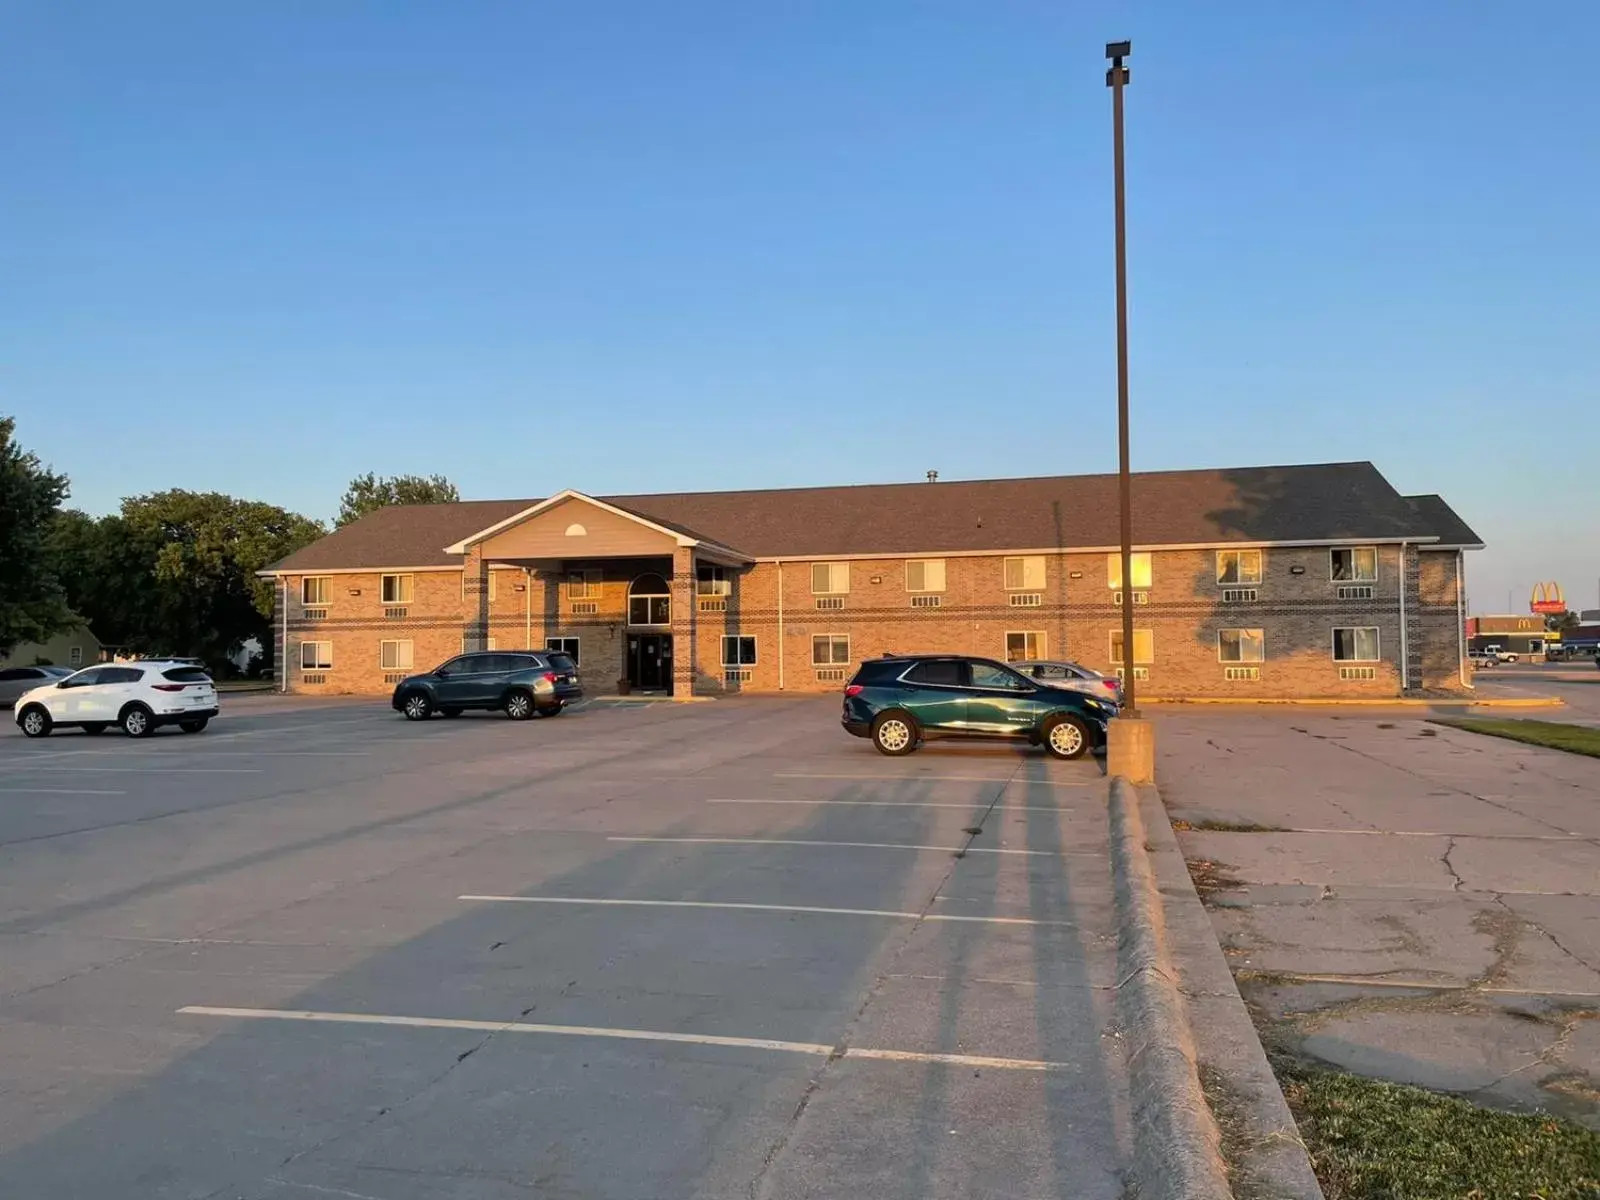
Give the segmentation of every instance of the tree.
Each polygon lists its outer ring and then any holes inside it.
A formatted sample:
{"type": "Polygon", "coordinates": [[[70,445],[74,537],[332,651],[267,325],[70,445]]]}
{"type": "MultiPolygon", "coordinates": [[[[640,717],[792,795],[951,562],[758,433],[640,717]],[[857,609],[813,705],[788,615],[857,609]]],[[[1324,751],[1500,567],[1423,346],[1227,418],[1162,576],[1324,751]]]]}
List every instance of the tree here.
{"type": "Polygon", "coordinates": [[[66,593],[56,575],[47,540],[56,514],[69,489],[67,478],[45,468],[35,454],[26,451],[14,440],[15,420],[0,417],[0,652],[9,652],[18,642],[43,640],[74,625],[78,619],[68,605],[66,593]]]}
{"type": "Polygon", "coordinates": [[[1559,632],[1575,628],[1580,624],[1580,619],[1577,613],[1567,610],[1557,614],[1551,614],[1546,617],[1546,627],[1549,632],[1559,632]]]}
{"type": "Polygon", "coordinates": [[[380,477],[370,472],[352,480],[342,498],[336,526],[341,527],[383,507],[395,505],[451,503],[461,500],[457,487],[444,476],[435,474],[430,476],[404,475],[380,477]]]}
{"type": "Polygon", "coordinates": [[[321,523],[272,505],[218,494],[173,490],[124,500],[116,538],[152,549],[153,603],[137,615],[143,626],[139,631],[140,641],[164,643],[149,648],[199,657],[216,664],[252,637],[267,642],[274,602],[272,582],[257,578],[255,573],[325,534],[321,523]]]}

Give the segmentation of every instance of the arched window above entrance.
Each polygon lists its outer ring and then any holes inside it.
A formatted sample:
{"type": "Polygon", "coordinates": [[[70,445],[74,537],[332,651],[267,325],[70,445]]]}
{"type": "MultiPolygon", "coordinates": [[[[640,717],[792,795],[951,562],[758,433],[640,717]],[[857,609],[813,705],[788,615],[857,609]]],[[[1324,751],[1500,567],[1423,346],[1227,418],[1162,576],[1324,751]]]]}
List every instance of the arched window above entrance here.
{"type": "Polygon", "coordinates": [[[665,579],[658,574],[646,573],[636,578],[630,585],[628,605],[628,625],[633,626],[665,626],[671,623],[671,595],[665,579]]]}

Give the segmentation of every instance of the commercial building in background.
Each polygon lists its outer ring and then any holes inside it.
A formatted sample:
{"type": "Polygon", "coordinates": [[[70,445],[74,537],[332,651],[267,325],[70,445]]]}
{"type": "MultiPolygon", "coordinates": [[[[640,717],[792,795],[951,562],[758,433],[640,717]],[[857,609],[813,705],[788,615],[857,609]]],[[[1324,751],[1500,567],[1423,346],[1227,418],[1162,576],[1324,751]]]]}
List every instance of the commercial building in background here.
{"type": "Polygon", "coordinates": [[[544,498],[385,508],[338,530],[266,571],[277,583],[276,648],[282,687],[295,692],[383,692],[407,673],[431,668],[464,651],[551,647],[573,655],[591,694],[630,689],[686,695],[836,691],[860,660],[891,652],[953,652],[1007,659],[1071,658],[1103,671],[1134,670],[1148,697],[1388,696],[1468,687],[1463,602],[1464,553],[1482,543],[1440,496],[1401,496],[1370,462],[1136,474],[1132,483],[1136,550],[1132,580],[1121,580],[1115,475],[601,497],[559,490],[544,498]],[[1134,646],[1125,654],[1120,631],[1122,603],[1136,607],[1134,646]]]}
{"type": "Polygon", "coordinates": [[[1482,615],[1468,619],[1467,626],[1469,651],[1482,651],[1494,647],[1522,658],[1535,658],[1544,655],[1550,635],[1544,616],[1510,615],[1482,615]]]}

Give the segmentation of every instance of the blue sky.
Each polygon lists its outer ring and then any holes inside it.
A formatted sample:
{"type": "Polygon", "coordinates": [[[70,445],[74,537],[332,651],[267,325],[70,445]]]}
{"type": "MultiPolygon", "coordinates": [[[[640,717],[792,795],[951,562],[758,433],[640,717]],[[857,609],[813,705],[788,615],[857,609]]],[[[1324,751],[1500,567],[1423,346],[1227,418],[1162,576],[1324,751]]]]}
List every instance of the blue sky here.
{"type": "Polygon", "coordinates": [[[445,472],[470,496],[746,487],[1097,471],[1115,469],[1109,98],[1103,83],[1103,42],[1134,39],[1128,103],[1132,378],[1136,469],[1372,458],[1403,491],[1442,491],[1492,545],[1472,562],[1473,607],[1498,611],[1548,577],[1590,607],[1600,575],[1600,499],[1592,437],[1564,438],[1600,405],[1600,80],[1591,67],[1600,7],[1580,0],[1527,7],[1391,2],[1065,4],[1031,0],[615,3],[257,0],[0,0],[0,410],[18,416],[22,439],[73,479],[76,504],[104,512],[124,495],[174,486],[231,491],[325,517],[358,472],[445,472]]]}

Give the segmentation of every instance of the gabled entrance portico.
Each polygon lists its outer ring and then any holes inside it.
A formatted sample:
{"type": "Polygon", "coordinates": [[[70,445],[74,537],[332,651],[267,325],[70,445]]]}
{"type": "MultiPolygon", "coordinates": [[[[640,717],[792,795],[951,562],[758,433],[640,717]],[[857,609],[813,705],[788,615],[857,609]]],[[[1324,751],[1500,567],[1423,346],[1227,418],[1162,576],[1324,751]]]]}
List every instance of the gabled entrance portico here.
{"type": "Polygon", "coordinates": [[[624,689],[663,692],[682,698],[721,687],[721,673],[703,665],[699,639],[704,631],[719,667],[721,642],[729,617],[726,602],[700,613],[695,584],[701,566],[714,566],[734,575],[752,561],[735,551],[578,493],[563,492],[447,548],[447,552],[464,556],[463,593],[469,615],[463,644],[483,648],[492,636],[498,648],[506,648],[505,630],[536,648],[556,644],[576,655],[585,686],[598,693],[624,689]],[[489,571],[521,571],[524,619],[518,632],[499,598],[490,603],[489,571]]]}

